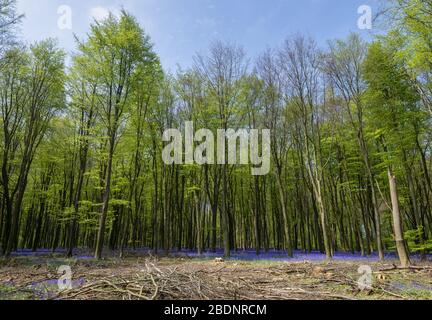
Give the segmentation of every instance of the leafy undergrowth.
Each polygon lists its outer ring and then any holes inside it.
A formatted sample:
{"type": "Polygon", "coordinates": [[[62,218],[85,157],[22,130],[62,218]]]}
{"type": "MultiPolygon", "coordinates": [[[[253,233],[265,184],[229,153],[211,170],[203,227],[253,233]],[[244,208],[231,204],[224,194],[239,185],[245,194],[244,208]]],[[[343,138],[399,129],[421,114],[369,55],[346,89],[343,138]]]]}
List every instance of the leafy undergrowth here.
{"type": "Polygon", "coordinates": [[[132,255],[123,259],[111,258],[100,261],[89,259],[65,259],[58,255],[23,256],[0,260],[0,299],[33,299],[37,300],[52,299],[102,300],[107,299],[121,299],[144,300],[158,299],[163,300],[213,299],[217,300],[236,299],[244,300],[253,299],[339,300],[358,299],[364,300],[395,299],[432,299],[432,263],[422,263],[411,269],[401,269],[396,267],[396,261],[390,260],[383,264],[372,261],[356,260],[338,260],[331,262],[305,260],[301,261],[275,261],[269,260],[247,261],[236,260],[224,261],[220,259],[184,257],[158,258],[159,257],[132,255]],[[72,289],[59,293],[57,268],[62,265],[69,265],[73,273],[72,289]],[[359,267],[366,264],[372,268],[372,288],[359,290],[358,280],[361,276],[358,272],[359,267]]]}

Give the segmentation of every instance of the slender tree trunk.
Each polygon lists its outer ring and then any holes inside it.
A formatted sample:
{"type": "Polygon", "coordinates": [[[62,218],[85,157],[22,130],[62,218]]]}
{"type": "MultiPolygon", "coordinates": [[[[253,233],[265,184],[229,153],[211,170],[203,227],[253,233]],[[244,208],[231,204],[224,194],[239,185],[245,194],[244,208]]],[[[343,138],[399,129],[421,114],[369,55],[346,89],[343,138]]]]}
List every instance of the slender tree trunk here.
{"type": "MultiPolygon", "coordinates": [[[[380,261],[384,261],[385,259],[384,251],[382,242],[381,227],[381,222],[376,192],[374,179],[370,162],[368,149],[367,148],[362,128],[360,128],[358,138],[360,146],[361,151],[363,155],[363,158],[366,169],[368,181],[371,189],[372,198],[372,202],[374,213],[375,227],[377,248],[379,256],[380,261]]],[[[360,120],[362,118],[359,116],[360,120]]]]}
{"type": "Polygon", "coordinates": [[[277,173],[277,182],[282,212],[284,222],[283,227],[285,238],[287,252],[289,257],[293,257],[292,241],[291,239],[289,219],[286,207],[286,203],[285,194],[282,184],[280,173],[277,173]]]}
{"type": "Polygon", "coordinates": [[[406,267],[410,266],[410,260],[405,240],[404,239],[402,218],[400,212],[398,195],[396,178],[393,174],[391,168],[388,168],[388,177],[389,181],[391,198],[393,210],[393,220],[395,237],[396,245],[397,250],[402,267],[406,267]]]}
{"type": "Polygon", "coordinates": [[[332,248],[331,243],[329,235],[328,224],[327,217],[322,196],[321,190],[320,181],[318,181],[316,196],[317,196],[318,208],[320,214],[321,224],[322,225],[325,251],[327,259],[331,260],[333,257],[331,246],[332,248]]]}
{"type": "Polygon", "coordinates": [[[115,142],[113,137],[111,137],[110,144],[110,148],[108,158],[108,164],[106,178],[104,195],[103,196],[103,201],[100,219],[96,245],[95,252],[95,259],[101,259],[104,242],[106,224],[106,220],[108,212],[109,205],[112,173],[113,156],[114,152],[114,144],[115,142]]]}
{"type": "Polygon", "coordinates": [[[9,256],[12,252],[17,246],[19,227],[20,215],[25,191],[27,184],[28,175],[31,161],[28,157],[24,155],[21,166],[18,182],[16,189],[17,191],[14,203],[12,208],[11,217],[10,231],[7,237],[7,242],[5,245],[5,256],[9,256]]]}
{"type": "Polygon", "coordinates": [[[222,194],[222,209],[221,211],[223,240],[224,246],[224,255],[227,259],[231,255],[230,238],[229,215],[229,213],[228,215],[227,206],[227,190],[228,186],[227,181],[227,167],[224,163],[222,170],[223,187],[222,194]]]}

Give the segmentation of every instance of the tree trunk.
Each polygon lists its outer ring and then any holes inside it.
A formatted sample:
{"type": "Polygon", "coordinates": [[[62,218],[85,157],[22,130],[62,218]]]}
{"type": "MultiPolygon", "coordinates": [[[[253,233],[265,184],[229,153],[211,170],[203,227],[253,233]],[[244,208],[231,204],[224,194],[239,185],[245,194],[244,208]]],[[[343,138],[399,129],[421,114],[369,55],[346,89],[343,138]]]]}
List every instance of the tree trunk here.
{"type": "Polygon", "coordinates": [[[287,211],[286,206],[285,192],[284,191],[281,180],[280,173],[277,173],[277,183],[279,192],[279,196],[281,205],[282,212],[284,223],[284,231],[286,246],[287,252],[289,257],[293,257],[293,253],[291,239],[289,224],[289,220],[287,211]]]}
{"type": "Polygon", "coordinates": [[[95,253],[95,259],[101,259],[102,255],[103,245],[104,247],[105,228],[108,211],[110,196],[110,190],[112,174],[112,168],[114,149],[114,143],[115,143],[113,138],[111,138],[110,145],[110,149],[108,157],[108,164],[106,177],[105,188],[103,199],[103,203],[101,213],[97,238],[95,253]]]}
{"type": "Polygon", "coordinates": [[[229,219],[229,215],[227,211],[227,186],[228,188],[227,181],[227,168],[225,164],[224,163],[222,170],[223,178],[222,203],[221,218],[222,226],[224,249],[224,255],[226,258],[230,257],[230,236],[229,219]]]}
{"type": "Polygon", "coordinates": [[[402,267],[406,267],[410,266],[410,260],[409,255],[406,244],[404,239],[402,218],[400,212],[396,178],[393,174],[390,168],[388,168],[388,174],[393,213],[393,220],[396,246],[399,257],[402,267]]]}

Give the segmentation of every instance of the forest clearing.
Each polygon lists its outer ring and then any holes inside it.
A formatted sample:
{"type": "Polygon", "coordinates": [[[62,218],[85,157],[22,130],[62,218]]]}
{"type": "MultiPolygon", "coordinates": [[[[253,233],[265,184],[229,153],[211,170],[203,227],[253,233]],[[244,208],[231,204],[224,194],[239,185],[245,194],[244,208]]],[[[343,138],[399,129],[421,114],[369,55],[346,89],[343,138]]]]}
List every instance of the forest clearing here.
{"type": "Polygon", "coordinates": [[[148,1],[129,1],[117,9],[111,0],[104,0],[107,8],[75,4],[76,11],[88,12],[87,21],[69,5],[57,6],[56,0],[45,0],[58,15],[46,20],[29,0],[0,0],[0,300],[411,300],[432,300],[432,0],[391,0],[358,6],[357,0],[333,2],[273,0],[273,4],[261,7],[264,1],[245,1],[242,6],[254,8],[255,12],[234,6],[228,0],[188,1],[190,17],[174,0],[148,1]],[[338,12],[338,19],[322,15],[338,12]],[[167,29],[156,27],[160,23],[171,26],[167,29]],[[213,19],[201,19],[202,11],[213,19]],[[290,25],[289,13],[296,25],[290,25]]]}
{"type": "Polygon", "coordinates": [[[332,263],[325,263],[319,253],[309,255],[297,253],[292,260],[282,259],[280,254],[270,253],[260,258],[249,252],[227,261],[213,257],[202,258],[183,256],[159,258],[154,256],[142,254],[128,254],[124,259],[112,258],[97,261],[88,256],[79,256],[74,259],[66,259],[60,254],[42,253],[35,255],[22,256],[0,261],[0,299],[87,300],[412,300],[423,299],[432,300],[432,262],[420,262],[414,267],[404,269],[397,266],[398,262],[394,257],[383,263],[378,263],[376,257],[367,258],[348,254],[337,255],[332,263]],[[65,264],[71,265],[73,272],[72,288],[59,293],[57,267],[65,264]],[[359,289],[358,280],[360,276],[358,270],[360,265],[370,265],[373,271],[373,287],[363,290],[359,289]]]}

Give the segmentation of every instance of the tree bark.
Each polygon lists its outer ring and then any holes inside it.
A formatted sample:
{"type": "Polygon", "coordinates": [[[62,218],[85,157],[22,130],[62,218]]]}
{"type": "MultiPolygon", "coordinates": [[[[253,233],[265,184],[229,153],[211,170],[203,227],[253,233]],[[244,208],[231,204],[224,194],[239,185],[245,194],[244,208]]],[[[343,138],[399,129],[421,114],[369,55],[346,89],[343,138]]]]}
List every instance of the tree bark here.
{"type": "Polygon", "coordinates": [[[405,240],[404,239],[402,218],[400,212],[396,178],[393,174],[391,168],[388,168],[388,175],[392,205],[393,221],[396,246],[399,257],[402,267],[410,267],[410,260],[405,240]]]}
{"type": "Polygon", "coordinates": [[[112,169],[114,149],[114,137],[111,137],[109,154],[108,157],[108,163],[104,194],[103,198],[103,202],[99,224],[99,228],[97,238],[95,253],[95,259],[101,259],[104,242],[106,224],[106,220],[108,212],[109,203],[110,197],[111,181],[112,175],[112,169]]]}

